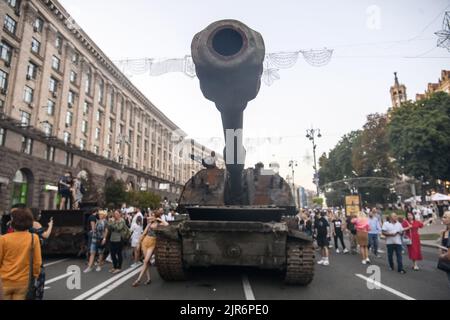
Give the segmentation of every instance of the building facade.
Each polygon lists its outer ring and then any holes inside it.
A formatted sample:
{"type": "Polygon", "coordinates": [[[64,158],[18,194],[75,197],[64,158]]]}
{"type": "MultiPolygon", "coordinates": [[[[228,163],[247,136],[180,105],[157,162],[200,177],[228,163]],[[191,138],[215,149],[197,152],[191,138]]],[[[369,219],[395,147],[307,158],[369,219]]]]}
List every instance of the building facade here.
{"type": "Polygon", "coordinates": [[[200,166],[190,165],[189,153],[177,147],[187,135],[158,109],[128,80],[82,29],[75,25],[69,15],[57,0],[0,0],[0,22],[3,27],[0,31],[0,178],[0,210],[6,210],[14,203],[23,202],[30,206],[46,209],[55,207],[55,184],[66,169],[76,175],[83,173],[100,191],[109,178],[122,179],[132,188],[138,190],[151,190],[166,196],[175,197],[180,194],[183,185],[200,166]]]}
{"type": "Polygon", "coordinates": [[[438,81],[438,83],[429,83],[425,92],[425,93],[416,95],[416,100],[418,101],[422,99],[424,99],[428,97],[433,93],[438,92],[445,92],[449,94],[450,94],[450,70],[442,70],[441,73],[441,77],[438,81]]]}
{"type": "Polygon", "coordinates": [[[392,104],[392,108],[396,108],[401,106],[401,104],[407,101],[407,96],[406,87],[404,84],[400,84],[398,77],[396,72],[393,74],[395,75],[394,84],[390,89],[390,92],[392,104]]]}

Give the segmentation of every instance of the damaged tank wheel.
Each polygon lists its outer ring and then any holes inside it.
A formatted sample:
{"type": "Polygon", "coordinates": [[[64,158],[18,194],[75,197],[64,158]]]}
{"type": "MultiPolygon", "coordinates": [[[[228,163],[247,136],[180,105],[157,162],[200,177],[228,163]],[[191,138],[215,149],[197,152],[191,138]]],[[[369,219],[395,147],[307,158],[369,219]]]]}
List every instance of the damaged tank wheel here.
{"type": "Polygon", "coordinates": [[[287,260],[285,280],[285,284],[296,285],[301,285],[305,286],[311,283],[313,279],[314,273],[314,249],[312,243],[305,243],[294,241],[288,241],[287,246],[287,260]]]}
{"type": "Polygon", "coordinates": [[[181,281],[186,279],[185,271],[183,267],[182,252],[181,242],[164,238],[158,238],[156,247],[155,252],[156,264],[158,271],[159,275],[166,281],[181,281]]]}

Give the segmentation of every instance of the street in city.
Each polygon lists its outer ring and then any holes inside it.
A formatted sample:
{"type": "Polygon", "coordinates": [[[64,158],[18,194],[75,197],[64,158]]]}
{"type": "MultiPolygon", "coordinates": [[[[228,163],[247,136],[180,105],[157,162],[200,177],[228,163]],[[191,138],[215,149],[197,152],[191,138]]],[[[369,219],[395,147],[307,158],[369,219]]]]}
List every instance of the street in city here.
{"type": "MultiPolygon", "coordinates": [[[[381,253],[382,259],[373,259],[373,266],[379,266],[381,274],[379,286],[370,280],[373,272],[368,272],[368,266],[362,265],[358,255],[342,254],[331,254],[329,267],[317,266],[313,282],[307,287],[284,285],[281,275],[271,271],[263,271],[251,268],[225,268],[197,269],[190,272],[188,281],[182,282],[166,282],[161,279],[153,266],[151,271],[152,283],[135,288],[131,286],[140,268],[131,268],[129,263],[124,263],[123,273],[112,275],[107,272],[111,265],[107,263],[101,272],[82,273],[86,266],[83,260],[71,258],[46,260],[46,271],[47,277],[45,299],[58,300],[311,300],[321,299],[358,300],[449,300],[450,296],[445,273],[436,269],[438,254],[435,248],[425,247],[423,250],[424,260],[421,264],[421,271],[415,272],[408,267],[406,275],[401,275],[394,271],[389,271],[385,253],[381,253]],[[77,266],[81,273],[81,289],[68,289],[74,281],[67,272],[71,266],[77,266]]],[[[405,254],[403,258],[406,266],[411,265],[405,254]]]]}

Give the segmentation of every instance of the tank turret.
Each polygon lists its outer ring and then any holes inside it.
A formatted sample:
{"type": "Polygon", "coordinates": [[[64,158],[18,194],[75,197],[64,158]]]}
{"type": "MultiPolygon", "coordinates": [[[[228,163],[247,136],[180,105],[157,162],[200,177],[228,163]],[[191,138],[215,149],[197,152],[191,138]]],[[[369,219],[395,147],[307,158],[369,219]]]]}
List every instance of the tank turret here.
{"type": "Polygon", "coordinates": [[[225,204],[230,205],[246,204],[243,198],[243,172],[245,160],[245,150],[242,143],[243,125],[243,114],[248,102],[256,98],[260,88],[263,69],[263,63],[265,56],[265,45],[261,35],[244,24],[235,20],[221,20],[213,23],[194,37],[191,48],[193,61],[196,67],[196,72],[200,82],[201,89],[205,97],[215,103],[221,114],[225,140],[227,144],[224,153],[227,170],[225,189],[225,204]]]}

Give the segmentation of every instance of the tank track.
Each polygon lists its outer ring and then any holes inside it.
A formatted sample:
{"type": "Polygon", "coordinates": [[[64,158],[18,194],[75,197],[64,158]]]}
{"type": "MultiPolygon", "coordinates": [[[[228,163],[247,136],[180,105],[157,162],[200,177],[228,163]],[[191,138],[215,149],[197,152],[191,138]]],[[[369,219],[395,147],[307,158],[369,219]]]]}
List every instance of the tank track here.
{"type": "Polygon", "coordinates": [[[156,265],[158,272],[162,279],[166,281],[181,281],[186,279],[184,268],[183,269],[182,250],[181,243],[177,241],[168,239],[162,237],[157,239],[155,254],[156,265]]]}
{"type": "Polygon", "coordinates": [[[287,247],[287,262],[285,280],[284,280],[286,284],[297,285],[301,285],[305,286],[311,283],[313,279],[314,275],[314,268],[315,260],[313,244],[299,241],[288,240],[287,247]]]}

